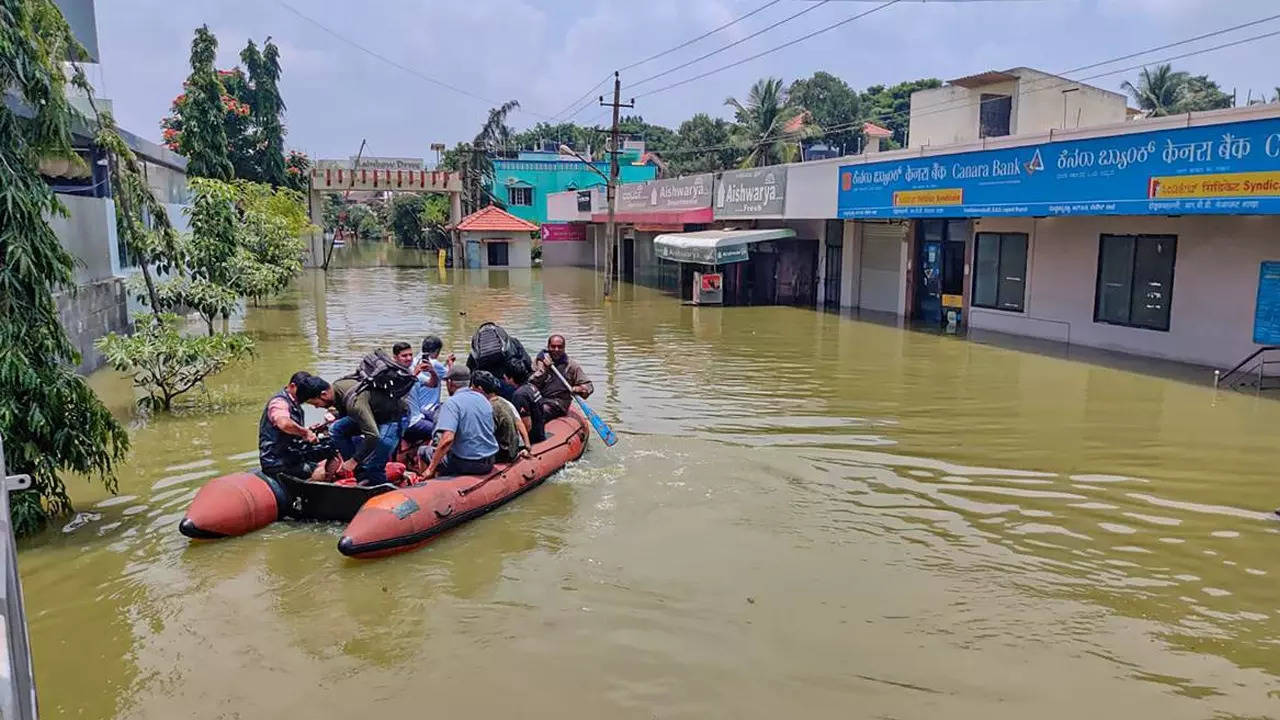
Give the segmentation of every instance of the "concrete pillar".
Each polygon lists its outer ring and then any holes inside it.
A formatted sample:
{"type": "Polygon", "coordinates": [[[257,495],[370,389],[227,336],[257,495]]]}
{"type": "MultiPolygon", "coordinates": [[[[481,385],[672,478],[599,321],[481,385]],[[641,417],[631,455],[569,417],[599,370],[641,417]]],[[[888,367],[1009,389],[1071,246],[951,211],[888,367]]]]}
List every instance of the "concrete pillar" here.
{"type": "Polygon", "coordinates": [[[309,232],[306,257],[304,261],[304,266],[310,268],[318,268],[323,266],[326,247],[323,226],[323,197],[319,191],[312,190],[308,194],[308,207],[310,219],[314,229],[309,232]]]}
{"type": "MultiPolygon", "coordinates": [[[[456,230],[451,232],[453,245],[453,268],[458,269],[465,268],[465,248],[462,242],[460,232],[456,230]]],[[[451,192],[449,196],[450,206],[450,214],[449,223],[450,227],[456,227],[462,218],[461,192],[451,192]]]]}

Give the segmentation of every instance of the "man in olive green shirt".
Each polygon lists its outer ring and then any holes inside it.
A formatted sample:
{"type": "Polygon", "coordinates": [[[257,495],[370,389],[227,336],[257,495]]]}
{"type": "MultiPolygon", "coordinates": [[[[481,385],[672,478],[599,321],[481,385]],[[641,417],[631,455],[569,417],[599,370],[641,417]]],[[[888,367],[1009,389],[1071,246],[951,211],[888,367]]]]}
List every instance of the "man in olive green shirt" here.
{"type": "Polygon", "coordinates": [[[401,431],[400,422],[406,411],[405,401],[369,387],[355,391],[361,380],[346,376],[333,382],[334,408],[339,418],[330,426],[330,435],[345,461],[343,468],[354,472],[362,484],[375,485],[387,482],[385,466],[398,445],[401,431]]]}

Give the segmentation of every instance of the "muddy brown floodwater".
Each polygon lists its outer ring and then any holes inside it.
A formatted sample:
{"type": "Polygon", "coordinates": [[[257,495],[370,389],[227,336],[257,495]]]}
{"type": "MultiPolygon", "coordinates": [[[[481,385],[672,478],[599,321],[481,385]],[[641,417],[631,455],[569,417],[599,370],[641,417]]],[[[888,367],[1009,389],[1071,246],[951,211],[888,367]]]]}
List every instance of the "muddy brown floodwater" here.
{"type": "MultiPolygon", "coordinates": [[[[1280,714],[1280,524],[1267,511],[1280,504],[1279,402],[1096,363],[927,334],[797,308],[692,308],[650,290],[623,285],[619,301],[602,305],[596,275],[577,269],[443,273],[434,268],[372,268],[308,274],[283,300],[248,312],[242,323],[258,338],[257,358],[218,377],[208,399],[222,408],[138,424],[117,497],[82,482],[73,487],[80,508],[103,518],[69,535],[56,529],[25,544],[20,559],[44,718],[498,717],[613,718],[811,717],[1060,718],[1104,717],[1194,718],[1280,714]],[[338,526],[281,523],[246,538],[193,544],[175,531],[186,504],[207,478],[254,465],[260,404],[300,367],[336,378],[372,346],[438,333],[461,356],[470,328],[497,317],[534,348],[554,329],[597,382],[592,403],[623,437],[613,450],[593,441],[584,459],[525,496],[411,554],[375,562],[352,562],[337,554],[338,526]]],[[[120,377],[100,372],[92,382],[122,416],[130,417],[131,390],[120,377]]]]}

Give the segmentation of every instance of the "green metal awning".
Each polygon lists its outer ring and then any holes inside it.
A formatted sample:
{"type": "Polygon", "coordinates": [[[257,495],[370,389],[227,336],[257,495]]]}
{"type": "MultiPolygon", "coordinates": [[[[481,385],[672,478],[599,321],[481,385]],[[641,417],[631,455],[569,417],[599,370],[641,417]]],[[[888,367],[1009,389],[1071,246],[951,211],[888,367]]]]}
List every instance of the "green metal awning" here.
{"type": "Polygon", "coordinates": [[[749,243],[796,237],[792,229],[780,228],[776,229],[735,230],[709,230],[686,233],[658,235],[654,241],[656,255],[660,258],[676,262],[717,265],[746,261],[749,257],[748,248],[749,243]]]}

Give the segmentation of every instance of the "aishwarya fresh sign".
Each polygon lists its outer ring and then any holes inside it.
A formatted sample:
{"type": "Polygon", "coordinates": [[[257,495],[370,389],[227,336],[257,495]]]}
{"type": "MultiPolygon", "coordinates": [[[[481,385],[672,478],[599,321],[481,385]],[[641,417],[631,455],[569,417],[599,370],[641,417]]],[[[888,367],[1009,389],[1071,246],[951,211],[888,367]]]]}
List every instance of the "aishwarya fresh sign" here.
{"type": "Polygon", "coordinates": [[[839,173],[838,215],[843,218],[1097,215],[1280,214],[1280,118],[1136,133],[1075,141],[1050,142],[1007,149],[978,151],[842,166],[839,173]]]}
{"type": "Polygon", "coordinates": [[[781,216],[784,210],[786,181],[786,169],[782,167],[768,167],[755,169],[722,172],[717,182],[715,208],[715,216],[720,217],[737,217],[771,215],[781,216]]]}

